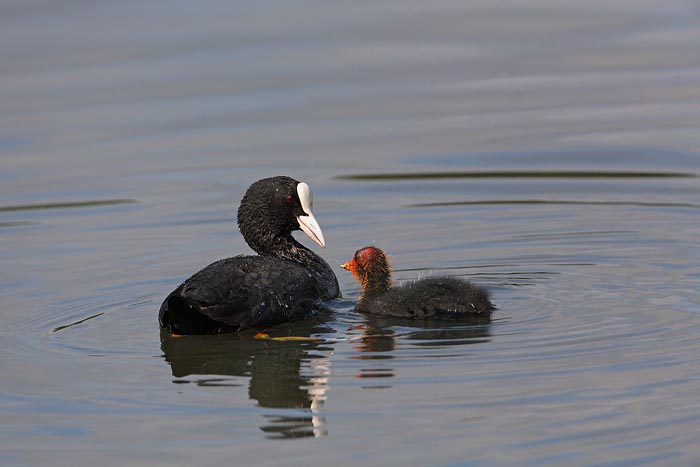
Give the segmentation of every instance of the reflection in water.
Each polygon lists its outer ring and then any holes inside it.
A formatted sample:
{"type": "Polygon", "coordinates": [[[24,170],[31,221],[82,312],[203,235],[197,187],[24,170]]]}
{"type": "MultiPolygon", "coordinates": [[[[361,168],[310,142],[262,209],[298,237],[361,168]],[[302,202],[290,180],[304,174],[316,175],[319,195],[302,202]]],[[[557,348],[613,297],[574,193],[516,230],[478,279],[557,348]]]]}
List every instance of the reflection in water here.
{"type": "Polygon", "coordinates": [[[0,212],[19,211],[54,209],[77,208],[85,207],[106,206],[120,204],[127,204],[134,203],[137,201],[130,199],[107,199],[103,200],[87,200],[72,202],[48,203],[32,204],[20,205],[0,206],[0,212]]]}
{"type": "MultiPolygon", "coordinates": [[[[161,346],[165,359],[171,366],[173,377],[182,378],[192,375],[203,375],[193,381],[176,380],[175,383],[194,382],[199,385],[214,386],[237,386],[229,380],[211,376],[240,376],[249,377],[249,397],[263,407],[294,409],[307,409],[310,415],[303,414],[267,416],[261,430],[273,438],[288,438],[317,437],[326,435],[325,422],[322,412],[328,389],[327,383],[330,370],[330,360],[326,357],[333,350],[320,340],[277,340],[256,338],[254,333],[211,335],[198,335],[175,337],[161,330],[161,346]]],[[[294,334],[308,337],[313,333],[324,332],[323,328],[313,323],[302,328],[294,326],[294,334]]]]}
{"type": "MultiPolygon", "coordinates": [[[[367,314],[366,322],[353,328],[361,331],[361,336],[353,340],[354,348],[361,353],[351,358],[369,361],[355,376],[359,378],[390,378],[395,376],[395,369],[387,364],[396,357],[394,354],[400,347],[399,339],[403,343],[410,341],[412,346],[435,347],[456,346],[488,342],[491,335],[490,329],[491,319],[490,315],[475,315],[457,322],[440,320],[418,321],[395,318],[378,317],[367,314]]],[[[389,384],[379,383],[364,385],[363,389],[379,389],[393,387],[389,384]]]]}
{"type": "Polygon", "coordinates": [[[475,206],[492,205],[569,205],[592,206],[598,205],[607,206],[625,206],[648,207],[667,207],[690,208],[700,208],[700,204],[690,203],[668,202],[652,202],[630,201],[613,201],[609,200],[603,201],[587,200],[589,201],[575,200],[556,200],[534,199],[505,199],[501,200],[458,201],[435,202],[431,203],[416,203],[405,206],[410,208],[433,207],[475,206]]]}
{"type": "Polygon", "coordinates": [[[623,178],[627,179],[652,178],[691,178],[699,176],[693,173],[679,172],[665,172],[655,171],[651,172],[633,171],[586,171],[582,170],[568,171],[540,170],[532,171],[525,170],[511,171],[499,170],[497,171],[469,171],[425,172],[393,173],[358,174],[337,176],[336,179],[343,180],[366,181],[387,181],[410,180],[441,179],[460,179],[507,178],[511,179],[516,178],[562,178],[566,179],[577,178],[593,179],[604,178],[623,178]]]}

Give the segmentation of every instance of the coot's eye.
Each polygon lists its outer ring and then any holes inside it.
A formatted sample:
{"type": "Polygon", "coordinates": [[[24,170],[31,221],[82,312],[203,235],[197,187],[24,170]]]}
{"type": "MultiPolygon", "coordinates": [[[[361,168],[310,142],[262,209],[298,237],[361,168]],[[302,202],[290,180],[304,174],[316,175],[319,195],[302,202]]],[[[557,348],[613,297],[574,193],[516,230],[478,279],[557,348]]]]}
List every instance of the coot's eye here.
{"type": "Polygon", "coordinates": [[[294,201],[294,197],[290,195],[287,195],[285,198],[286,203],[288,204],[292,204],[294,201]]]}

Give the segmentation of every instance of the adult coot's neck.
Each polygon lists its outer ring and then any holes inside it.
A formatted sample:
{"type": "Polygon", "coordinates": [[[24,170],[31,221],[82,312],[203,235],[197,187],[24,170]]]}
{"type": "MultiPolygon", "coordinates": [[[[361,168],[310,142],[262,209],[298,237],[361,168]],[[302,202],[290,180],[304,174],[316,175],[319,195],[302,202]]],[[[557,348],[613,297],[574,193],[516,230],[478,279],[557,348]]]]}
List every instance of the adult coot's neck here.
{"type": "Polygon", "coordinates": [[[294,239],[292,235],[292,231],[303,229],[316,242],[324,246],[323,236],[311,210],[312,202],[310,188],[306,185],[288,177],[273,177],[255,182],[245,194],[238,209],[238,222],[239,228],[247,244],[260,255],[285,259],[305,267],[316,278],[324,298],[333,298],[339,295],[339,288],[336,277],[329,265],[320,257],[294,239]]]}
{"type": "Polygon", "coordinates": [[[291,234],[274,238],[270,242],[263,245],[251,243],[244,234],[244,238],[248,241],[249,246],[262,256],[272,256],[290,261],[305,267],[309,273],[315,278],[324,299],[335,298],[339,296],[340,291],[336,276],[326,261],[293,238],[291,234]]]}

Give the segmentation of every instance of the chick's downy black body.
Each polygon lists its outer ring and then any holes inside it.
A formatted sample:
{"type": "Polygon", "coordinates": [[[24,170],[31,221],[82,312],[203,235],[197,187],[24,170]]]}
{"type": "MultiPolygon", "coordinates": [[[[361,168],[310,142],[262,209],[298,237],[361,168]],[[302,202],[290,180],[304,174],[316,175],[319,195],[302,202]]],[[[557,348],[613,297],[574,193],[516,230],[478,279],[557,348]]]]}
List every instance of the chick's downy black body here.
{"type": "Polygon", "coordinates": [[[251,328],[261,328],[305,318],[322,302],[340,296],[337,280],[329,265],[320,257],[294,239],[290,232],[301,229],[321,246],[325,246],[325,240],[312,212],[312,196],[309,186],[288,177],[273,177],[255,182],[247,191],[238,210],[238,223],[245,240],[259,256],[238,256],[220,260],[200,270],[169,294],[160,308],[159,319],[161,326],[176,334],[206,334],[238,331],[251,328]]]}
{"type": "Polygon", "coordinates": [[[472,318],[477,315],[488,316],[495,308],[490,300],[490,294],[486,288],[461,279],[447,276],[431,277],[407,282],[398,286],[391,286],[391,270],[388,259],[383,251],[375,247],[367,247],[357,250],[352,260],[342,266],[351,272],[362,284],[361,295],[356,307],[358,311],[380,315],[404,318],[425,319],[432,318],[451,319],[472,318]]]}
{"type": "Polygon", "coordinates": [[[389,288],[384,293],[362,297],[356,307],[358,311],[404,318],[430,318],[437,317],[449,319],[459,319],[461,315],[479,313],[489,313],[493,308],[490,303],[488,291],[484,288],[456,278],[446,277],[433,277],[409,282],[389,288]]]}

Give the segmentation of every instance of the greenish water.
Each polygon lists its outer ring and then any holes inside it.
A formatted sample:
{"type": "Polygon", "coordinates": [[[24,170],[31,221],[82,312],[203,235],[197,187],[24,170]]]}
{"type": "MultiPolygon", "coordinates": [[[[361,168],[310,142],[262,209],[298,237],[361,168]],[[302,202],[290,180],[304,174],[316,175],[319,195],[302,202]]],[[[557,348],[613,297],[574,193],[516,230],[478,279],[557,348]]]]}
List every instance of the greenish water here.
{"type": "Polygon", "coordinates": [[[390,1],[366,3],[280,2],[250,4],[210,1],[192,3],[54,2],[5,2],[0,8],[0,320],[0,464],[9,466],[214,465],[227,464],[545,466],[694,465],[700,463],[700,370],[696,361],[700,348],[700,131],[700,15],[693,4],[636,2],[564,4],[535,0],[513,4],[390,1]],[[187,276],[219,258],[250,252],[236,229],[234,211],[252,180],[282,173],[307,182],[314,191],[314,209],[329,247],[318,251],[332,266],[346,262],[357,248],[374,243],[391,254],[398,281],[439,273],[465,277],[490,287],[497,310],[489,322],[421,323],[364,316],[353,311],[359,288],[347,271],[336,269],[344,297],[315,318],[266,330],[267,338],[250,333],[175,338],[159,331],[156,314],[163,298],[187,276]]]}

